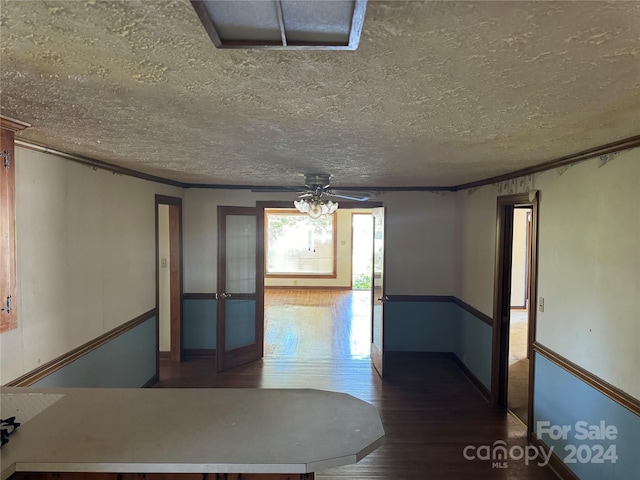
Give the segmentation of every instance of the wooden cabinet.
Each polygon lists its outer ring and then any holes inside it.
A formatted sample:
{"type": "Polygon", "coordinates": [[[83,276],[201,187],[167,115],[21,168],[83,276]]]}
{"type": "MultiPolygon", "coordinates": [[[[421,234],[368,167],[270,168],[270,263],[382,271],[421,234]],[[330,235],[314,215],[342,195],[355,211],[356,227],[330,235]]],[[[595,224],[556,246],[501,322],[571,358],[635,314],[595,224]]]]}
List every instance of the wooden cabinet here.
{"type": "Polygon", "coordinates": [[[25,128],[29,125],[0,116],[0,333],[17,328],[16,252],[15,209],[15,166],[14,133],[25,128]]]}

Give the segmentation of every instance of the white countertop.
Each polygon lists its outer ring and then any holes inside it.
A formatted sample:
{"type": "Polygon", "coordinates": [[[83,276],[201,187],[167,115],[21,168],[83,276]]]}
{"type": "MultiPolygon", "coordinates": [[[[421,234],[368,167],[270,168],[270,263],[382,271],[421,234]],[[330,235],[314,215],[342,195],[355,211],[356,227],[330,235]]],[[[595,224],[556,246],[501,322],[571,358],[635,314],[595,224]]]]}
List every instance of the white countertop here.
{"type": "Polygon", "coordinates": [[[15,408],[16,394],[30,394],[31,398],[25,397],[25,413],[35,394],[55,394],[35,403],[45,405],[40,413],[30,411],[30,418],[20,426],[1,450],[1,480],[5,480],[16,471],[154,473],[198,472],[203,473],[307,473],[355,463],[384,443],[384,432],[378,412],[374,406],[345,394],[317,390],[279,389],[54,389],[2,388],[0,399],[12,396],[12,402],[4,401],[3,417],[14,415],[21,422],[21,412],[6,414],[9,402],[15,408]]]}

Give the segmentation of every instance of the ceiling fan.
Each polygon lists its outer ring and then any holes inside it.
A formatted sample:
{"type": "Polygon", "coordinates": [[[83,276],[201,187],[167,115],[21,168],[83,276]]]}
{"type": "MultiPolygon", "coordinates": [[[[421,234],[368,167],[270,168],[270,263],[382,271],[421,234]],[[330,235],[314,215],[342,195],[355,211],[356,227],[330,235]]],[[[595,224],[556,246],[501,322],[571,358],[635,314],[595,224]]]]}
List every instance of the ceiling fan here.
{"type": "Polygon", "coordinates": [[[336,190],[330,188],[330,175],[318,173],[305,174],[305,182],[303,187],[275,187],[260,189],[262,191],[291,191],[300,193],[297,200],[293,202],[295,206],[300,212],[306,213],[313,218],[318,218],[324,214],[332,214],[338,207],[338,203],[331,200],[325,200],[325,197],[339,198],[344,200],[365,202],[376,195],[372,192],[351,190],[336,190]]]}
{"type": "Polygon", "coordinates": [[[359,193],[344,192],[330,189],[330,175],[326,174],[305,174],[305,186],[307,190],[302,192],[294,203],[295,207],[302,213],[306,213],[312,218],[318,218],[324,214],[332,214],[338,207],[338,203],[330,200],[325,201],[321,197],[326,196],[339,198],[354,201],[367,201],[373,194],[365,192],[359,193]]]}
{"type": "Polygon", "coordinates": [[[300,198],[307,197],[311,197],[315,195],[324,195],[354,201],[366,201],[376,195],[372,192],[358,191],[330,189],[330,175],[326,174],[305,174],[305,181],[304,188],[298,189],[301,193],[300,198]]]}

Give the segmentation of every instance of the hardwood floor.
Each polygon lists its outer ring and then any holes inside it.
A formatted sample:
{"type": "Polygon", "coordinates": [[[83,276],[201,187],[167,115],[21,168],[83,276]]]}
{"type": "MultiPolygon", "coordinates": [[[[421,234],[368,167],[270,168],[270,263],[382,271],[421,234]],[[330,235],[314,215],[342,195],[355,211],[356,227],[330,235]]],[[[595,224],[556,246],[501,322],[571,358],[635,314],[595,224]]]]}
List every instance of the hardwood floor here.
{"type": "Polygon", "coordinates": [[[352,325],[352,319],[368,315],[368,305],[362,306],[360,292],[342,291],[319,291],[317,296],[308,291],[275,291],[265,297],[266,322],[265,356],[262,360],[221,373],[215,373],[215,360],[199,359],[176,364],[167,359],[162,360],[158,387],[269,388],[313,388],[343,392],[377,405],[386,431],[386,444],[356,464],[320,472],[315,477],[324,480],[353,479],[369,480],[452,479],[551,479],[556,477],[548,467],[538,467],[534,461],[526,465],[524,460],[509,460],[507,468],[493,468],[490,460],[466,460],[462,452],[467,445],[491,447],[498,439],[506,442],[508,448],[526,445],[525,431],[516,419],[489,406],[453,361],[446,359],[401,359],[388,366],[388,378],[382,381],[372,367],[369,358],[354,347],[364,341],[368,346],[369,334],[368,329],[352,325]],[[358,336],[367,334],[364,340],[358,336]]]}
{"type": "Polygon", "coordinates": [[[294,290],[268,289],[265,293],[265,357],[293,358],[297,359],[306,358],[316,359],[323,358],[369,358],[371,329],[370,311],[371,291],[312,289],[294,290]]]}

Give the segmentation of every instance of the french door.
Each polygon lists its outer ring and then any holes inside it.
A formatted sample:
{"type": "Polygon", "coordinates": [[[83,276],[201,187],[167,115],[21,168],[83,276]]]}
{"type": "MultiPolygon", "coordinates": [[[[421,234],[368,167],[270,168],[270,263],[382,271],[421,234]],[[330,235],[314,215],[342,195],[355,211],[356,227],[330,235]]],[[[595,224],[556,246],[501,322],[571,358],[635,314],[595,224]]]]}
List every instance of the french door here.
{"type": "Polygon", "coordinates": [[[385,207],[372,208],[373,226],[373,263],[372,298],[372,318],[371,341],[371,357],[373,365],[382,378],[384,375],[385,356],[384,351],[384,304],[387,300],[385,292],[385,277],[384,273],[385,255],[385,217],[386,211],[385,207]]]}
{"type": "Polygon", "coordinates": [[[217,304],[217,371],[221,371],[257,360],[263,356],[264,308],[264,286],[263,209],[248,207],[234,207],[218,206],[218,281],[217,304]]]}

